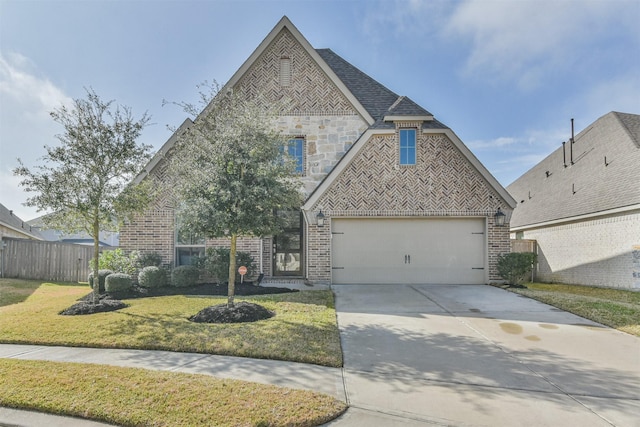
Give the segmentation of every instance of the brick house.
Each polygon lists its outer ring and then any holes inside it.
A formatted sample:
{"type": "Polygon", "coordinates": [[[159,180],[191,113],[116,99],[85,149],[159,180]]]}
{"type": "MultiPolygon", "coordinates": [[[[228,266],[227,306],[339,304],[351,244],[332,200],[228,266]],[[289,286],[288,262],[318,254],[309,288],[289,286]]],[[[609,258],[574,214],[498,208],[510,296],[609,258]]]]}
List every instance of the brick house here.
{"type": "Polygon", "coordinates": [[[623,288],[640,288],[640,115],[610,112],[588,126],[511,184],[507,189],[518,202],[511,220],[511,231],[516,239],[533,239],[537,241],[539,262],[537,276],[541,281],[623,288]]]}
{"type": "MultiPolygon", "coordinates": [[[[279,99],[282,95],[294,100],[295,110],[289,115],[279,117],[275,126],[291,137],[305,191],[305,201],[300,211],[288,213],[289,227],[277,236],[239,239],[238,250],[249,251],[266,277],[295,277],[315,283],[484,283],[499,280],[496,270],[496,257],[509,250],[509,227],[495,225],[495,214],[501,209],[508,219],[516,202],[449,128],[407,97],[399,96],[353,66],[329,49],[314,49],[290,21],[284,16],[225,86],[249,93],[259,90],[279,99]]],[[[187,262],[192,255],[201,253],[205,247],[229,244],[224,239],[204,240],[176,234],[174,209],[160,199],[154,207],[121,229],[120,244],[124,250],[159,251],[167,264],[176,265],[187,262]]],[[[174,134],[137,179],[162,179],[162,153],[170,151],[175,139],[174,134]]],[[[188,118],[176,134],[192,123],[188,118]]]]}

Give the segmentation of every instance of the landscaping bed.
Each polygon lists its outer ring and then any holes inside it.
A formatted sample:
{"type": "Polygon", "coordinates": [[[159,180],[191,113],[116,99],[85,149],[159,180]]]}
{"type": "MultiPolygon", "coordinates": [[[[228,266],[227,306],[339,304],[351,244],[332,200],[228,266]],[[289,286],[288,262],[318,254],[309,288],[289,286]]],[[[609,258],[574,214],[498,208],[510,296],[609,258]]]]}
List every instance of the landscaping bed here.
{"type": "MultiPolygon", "coordinates": [[[[120,300],[175,295],[220,296],[228,296],[228,284],[203,284],[192,287],[171,287],[149,288],[134,286],[130,290],[114,293],[103,293],[99,295],[98,301],[94,303],[94,296],[93,291],[83,297],[76,303],[60,312],[61,315],[83,315],[114,311],[129,306],[120,300]]],[[[212,323],[231,323],[255,321],[265,319],[273,316],[266,316],[265,311],[254,307],[242,306],[236,310],[219,307],[215,310],[210,310],[198,317],[193,321],[212,323]]],[[[299,291],[287,288],[277,287],[264,287],[256,286],[251,283],[245,283],[235,285],[235,296],[248,296],[278,294],[299,291]]]]}
{"type": "MultiPolygon", "coordinates": [[[[308,291],[252,296],[237,296],[236,304],[246,301],[258,304],[277,314],[273,317],[255,322],[214,324],[191,322],[190,318],[206,307],[225,304],[227,296],[177,295],[139,297],[121,300],[129,306],[120,310],[83,316],[60,316],[60,312],[87,296],[88,286],[33,282],[29,297],[21,302],[0,307],[0,341],[5,343],[91,347],[148,349],[215,354],[302,362],[330,366],[342,366],[342,357],[333,296],[330,291],[308,291]]],[[[5,279],[0,279],[0,292],[4,292],[5,279]]],[[[16,289],[17,284],[12,282],[7,288],[16,289]]]]}

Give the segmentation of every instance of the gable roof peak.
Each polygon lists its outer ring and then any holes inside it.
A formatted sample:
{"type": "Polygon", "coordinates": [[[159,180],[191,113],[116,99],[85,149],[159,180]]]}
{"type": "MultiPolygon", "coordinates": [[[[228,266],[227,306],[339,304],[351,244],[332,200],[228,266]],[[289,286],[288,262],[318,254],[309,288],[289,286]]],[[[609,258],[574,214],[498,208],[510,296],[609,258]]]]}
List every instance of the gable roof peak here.
{"type": "Polygon", "coordinates": [[[409,120],[414,121],[433,121],[434,119],[433,115],[406,96],[400,96],[389,108],[387,113],[384,117],[384,121],[405,121],[409,120]]]}
{"type": "Polygon", "coordinates": [[[360,101],[348,87],[347,82],[344,82],[342,78],[338,76],[332,66],[330,66],[295,26],[285,14],[281,19],[254,51],[224,86],[223,89],[233,88],[242,78],[245,74],[258,59],[269,47],[272,43],[285,29],[288,30],[295,40],[320,68],[325,75],[329,78],[338,89],[349,101],[361,117],[370,125],[375,122],[368,109],[364,107],[360,101]]]}

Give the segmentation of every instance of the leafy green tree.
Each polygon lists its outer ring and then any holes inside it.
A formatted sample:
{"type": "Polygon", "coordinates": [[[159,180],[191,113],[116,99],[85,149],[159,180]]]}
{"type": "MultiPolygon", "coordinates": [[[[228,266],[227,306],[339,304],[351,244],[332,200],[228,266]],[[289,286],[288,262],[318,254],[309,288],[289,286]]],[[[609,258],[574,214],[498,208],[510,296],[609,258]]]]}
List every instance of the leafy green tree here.
{"type": "Polygon", "coordinates": [[[139,119],[135,121],[129,108],[121,106],[113,107],[113,101],[104,102],[92,89],[87,89],[87,99],[74,99],[71,107],[62,106],[50,113],[54,121],[63,126],[64,132],[57,136],[60,146],[45,146],[47,153],[42,159],[44,163],[30,170],[19,160],[19,166],[13,172],[24,179],[20,183],[27,191],[36,193],[26,201],[26,205],[54,212],[44,218],[46,226],[72,232],[86,231],[94,240],[93,274],[94,303],[98,300],[99,238],[100,229],[111,229],[115,218],[122,220],[132,213],[145,209],[152,196],[147,187],[129,185],[149,159],[151,146],[135,143],[150,119],[146,113],[139,119]]]}
{"type": "Polygon", "coordinates": [[[261,101],[260,97],[249,99],[241,93],[221,90],[217,84],[207,86],[210,90],[209,95],[201,93],[201,105],[175,103],[196,118],[192,126],[179,136],[173,150],[168,156],[170,184],[178,198],[179,213],[181,226],[210,238],[227,237],[230,241],[228,280],[228,307],[234,306],[236,263],[236,246],[238,236],[262,236],[274,234],[282,230],[285,221],[274,213],[278,210],[300,209],[301,201],[301,185],[295,174],[295,162],[282,153],[288,138],[275,130],[275,119],[284,106],[261,101]]]}

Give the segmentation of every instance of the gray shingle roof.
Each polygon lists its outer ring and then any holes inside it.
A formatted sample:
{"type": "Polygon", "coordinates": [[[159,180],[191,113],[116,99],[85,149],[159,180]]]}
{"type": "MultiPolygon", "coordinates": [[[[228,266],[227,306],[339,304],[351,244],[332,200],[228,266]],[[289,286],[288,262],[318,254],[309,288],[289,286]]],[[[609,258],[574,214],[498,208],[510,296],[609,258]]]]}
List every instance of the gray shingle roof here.
{"type": "Polygon", "coordinates": [[[565,143],[566,168],[563,163],[563,149],[562,145],[547,157],[506,188],[518,203],[511,219],[511,227],[519,227],[605,211],[640,204],[640,175],[637,170],[640,163],[640,115],[615,112],[611,112],[601,117],[578,134],[573,145],[573,164],[571,164],[571,141],[565,143]]]}
{"type": "MultiPolygon", "coordinates": [[[[402,116],[432,116],[432,114],[407,97],[401,97],[360,70],[329,49],[315,49],[319,55],[334,72],[352,94],[363,106],[375,121],[372,128],[392,128],[396,126],[391,122],[384,122],[383,118],[387,115],[402,116]]],[[[447,129],[448,127],[436,120],[424,123],[424,128],[439,129],[447,129]]]]}
{"type": "Polygon", "coordinates": [[[391,105],[398,99],[398,95],[352,65],[336,54],[330,49],[315,49],[319,55],[335,73],[355,97],[375,120],[381,119],[386,113],[391,105]]]}
{"type": "Polygon", "coordinates": [[[14,214],[13,211],[8,209],[4,205],[0,204],[0,224],[1,224],[20,231],[20,232],[37,239],[41,239],[43,238],[37,229],[21,219],[14,214]]]}

